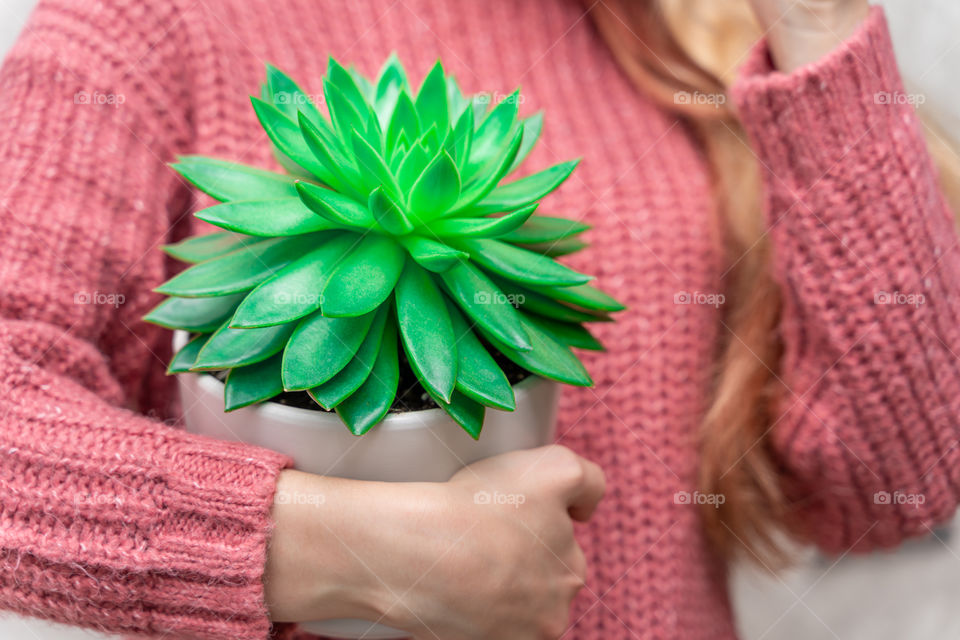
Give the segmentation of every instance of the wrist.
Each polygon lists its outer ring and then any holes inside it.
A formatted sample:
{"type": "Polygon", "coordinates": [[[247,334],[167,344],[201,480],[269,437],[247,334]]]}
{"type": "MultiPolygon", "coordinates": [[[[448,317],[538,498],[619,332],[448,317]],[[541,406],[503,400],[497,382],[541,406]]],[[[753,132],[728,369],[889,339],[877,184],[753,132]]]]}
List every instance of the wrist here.
{"type": "Polygon", "coordinates": [[[852,35],[869,14],[868,0],[852,0],[845,2],[816,2],[808,0],[794,5],[771,27],[767,36],[772,58],[777,68],[786,74],[804,65],[817,61],[835,49],[852,35]]]}
{"type": "Polygon", "coordinates": [[[363,499],[352,481],[326,477],[285,469],[278,477],[275,499],[271,512],[274,527],[269,544],[264,578],[266,603],[272,620],[276,622],[298,622],[336,618],[369,616],[370,581],[350,549],[357,544],[356,535],[364,530],[355,520],[364,512],[363,499]]]}
{"type": "Polygon", "coordinates": [[[288,470],[278,476],[276,500],[272,511],[275,527],[268,550],[265,584],[267,605],[272,619],[277,622],[297,622],[338,618],[356,618],[379,621],[390,626],[399,626],[406,618],[396,600],[408,587],[405,573],[416,570],[418,561],[428,561],[417,541],[424,531],[423,519],[439,510],[442,485],[429,484],[367,482],[321,476],[288,470]]]}

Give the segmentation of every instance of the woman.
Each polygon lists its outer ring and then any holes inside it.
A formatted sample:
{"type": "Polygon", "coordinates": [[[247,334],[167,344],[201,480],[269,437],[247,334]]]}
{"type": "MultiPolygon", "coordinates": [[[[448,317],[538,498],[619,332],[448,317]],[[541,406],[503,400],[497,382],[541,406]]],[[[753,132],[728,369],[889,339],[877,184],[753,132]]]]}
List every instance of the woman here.
{"type": "MultiPolygon", "coordinates": [[[[416,638],[470,639],[595,638],[734,638],[723,568],[734,555],[778,560],[781,531],[836,552],[894,545],[953,514],[958,498],[958,259],[954,227],[915,116],[900,83],[883,15],[863,0],[751,0],[765,38],[747,56],[731,95],[672,38],[652,0],[519,2],[243,0],[42,0],[0,75],[2,199],[0,365],[3,380],[0,602],[7,609],[114,632],[174,637],[259,639],[296,632],[288,622],[329,617],[365,617],[407,630],[416,638]],[[524,110],[549,112],[544,138],[530,166],[583,155],[582,169],[545,206],[593,224],[593,249],[575,257],[631,308],[599,335],[612,349],[586,361],[598,386],[565,394],[560,424],[563,446],[510,454],[470,466],[447,483],[379,485],[300,474],[272,452],[193,437],[161,421],[176,415],[170,380],[163,377],[170,336],[138,320],[156,301],[151,289],[168,275],[158,245],[202,230],[190,213],[192,195],[165,165],[177,153],[197,152],[268,166],[269,148],[246,101],[270,60],[315,92],[329,53],[371,74],[391,50],[421,73],[439,55],[471,92],[523,84],[524,110]],[[478,489],[526,495],[520,508],[474,504],[478,489]],[[307,496],[272,505],[275,491],[307,496]],[[760,166],[763,186],[751,187],[751,166],[760,166]],[[884,495],[923,495],[908,504],[884,495]]],[[[703,27],[687,2],[673,26],[687,37],[703,27]]],[[[713,56],[705,62],[727,77],[728,65],[713,56]]]]}

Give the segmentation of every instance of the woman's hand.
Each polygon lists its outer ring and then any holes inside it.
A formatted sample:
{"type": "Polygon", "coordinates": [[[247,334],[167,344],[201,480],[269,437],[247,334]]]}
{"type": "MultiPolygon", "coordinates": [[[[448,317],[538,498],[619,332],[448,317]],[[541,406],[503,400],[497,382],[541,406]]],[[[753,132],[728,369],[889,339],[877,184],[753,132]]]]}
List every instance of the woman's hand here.
{"type": "Polygon", "coordinates": [[[327,478],[292,471],[281,474],[274,514],[276,526],[269,549],[265,580],[267,603],[274,621],[298,621],[350,616],[373,620],[410,632],[416,638],[454,640],[525,640],[558,638],[567,627],[570,602],[584,583],[586,562],[574,538],[572,519],[588,520],[605,490],[601,469],[558,445],[500,455],[468,466],[446,483],[376,483],[327,478]]]}
{"type": "Polygon", "coordinates": [[[780,71],[789,72],[803,65],[816,61],[831,51],[852,34],[869,12],[868,0],[749,0],[763,31],[767,34],[774,63],[780,71]]]}

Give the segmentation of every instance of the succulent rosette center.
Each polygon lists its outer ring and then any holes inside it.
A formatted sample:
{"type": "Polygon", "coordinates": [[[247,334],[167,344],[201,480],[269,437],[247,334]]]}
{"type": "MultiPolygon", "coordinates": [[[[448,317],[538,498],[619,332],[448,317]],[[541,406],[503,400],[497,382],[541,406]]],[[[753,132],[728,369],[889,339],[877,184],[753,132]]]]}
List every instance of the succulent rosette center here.
{"type": "Polygon", "coordinates": [[[530,373],[577,386],[592,382],[572,348],[601,349],[582,323],[603,320],[624,307],[554,258],[583,248],[577,236],[588,228],[575,220],[538,214],[539,201],[568,178],[577,161],[561,163],[518,180],[503,183],[528,155],[542,131],[542,113],[520,119],[518,91],[493,105],[485,96],[466,97],[438,61],[415,93],[399,60],[391,55],[374,83],[331,59],[322,84],[328,118],[288,76],[270,66],[260,97],[251,100],[284,174],[201,156],[181,157],[174,167],[184,178],[221,203],[195,213],[196,217],[226,230],[165,247],[169,255],[193,265],[156,289],[168,297],[145,320],[195,334],[170,365],[170,372],[226,371],[225,400],[227,411],[267,400],[285,391],[305,391],[324,409],[335,409],[354,434],[364,433],[385,417],[397,395],[401,366],[409,366],[429,396],[474,438],[479,435],[486,406],[507,411],[516,407],[513,390],[498,362],[499,354],[530,373]]]}

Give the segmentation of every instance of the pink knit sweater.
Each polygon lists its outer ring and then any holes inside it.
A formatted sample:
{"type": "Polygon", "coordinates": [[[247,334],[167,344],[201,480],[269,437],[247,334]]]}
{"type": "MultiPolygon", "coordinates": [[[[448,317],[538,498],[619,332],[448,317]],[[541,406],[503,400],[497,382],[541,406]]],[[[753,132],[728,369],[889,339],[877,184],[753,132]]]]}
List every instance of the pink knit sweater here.
{"type": "MultiPolygon", "coordinates": [[[[318,93],[328,53],[371,74],[394,49],[419,78],[441,56],[468,91],[523,89],[522,112],[547,111],[544,139],[528,163],[535,168],[580,155],[585,159],[573,179],[545,202],[551,213],[587,220],[593,248],[572,258],[631,308],[598,331],[610,352],[585,356],[597,386],[567,391],[562,404],[561,440],[606,468],[610,490],[595,518],[578,532],[592,565],[590,579],[572,614],[569,638],[734,638],[723,566],[707,552],[696,507],[674,496],[696,490],[696,431],[703,411],[715,342],[727,331],[708,296],[720,291],[721,257],[711,226],[713,202],[703,158],[685,128],[633,91],[575,1],[337,0],[42,0],[0,74],[0,598],[0,606],[19,612],[116,632],[210,639],[262,640],[270,634],[261,585],[275,477],[288,460],[270,451],[191,436],[177,428],[173,381],[163,375],[171,335],[139,320],[158,300],[150,291],[170,273],[158,245],[209,229],[191,217],[193,195],[165,164],[177,153],[201,153],[270,167],[269,147],[245,96],[256,92],[269,60],[318,93]]],[[[787,304],[781,332],[788,348],[782,377],[790,389],[773,435],[786,477],[803,504],[812,534],[829,551],[890,546],[953,514],[960,494],[960,369],[960,265],[956,237],[913,111],[906,102],[882,14],[876,9],[860,31],[826,59],[786,76],[772,72],[763,45],[753,52],[733,93],[765,173],[766,208],[787,304]]]]}

